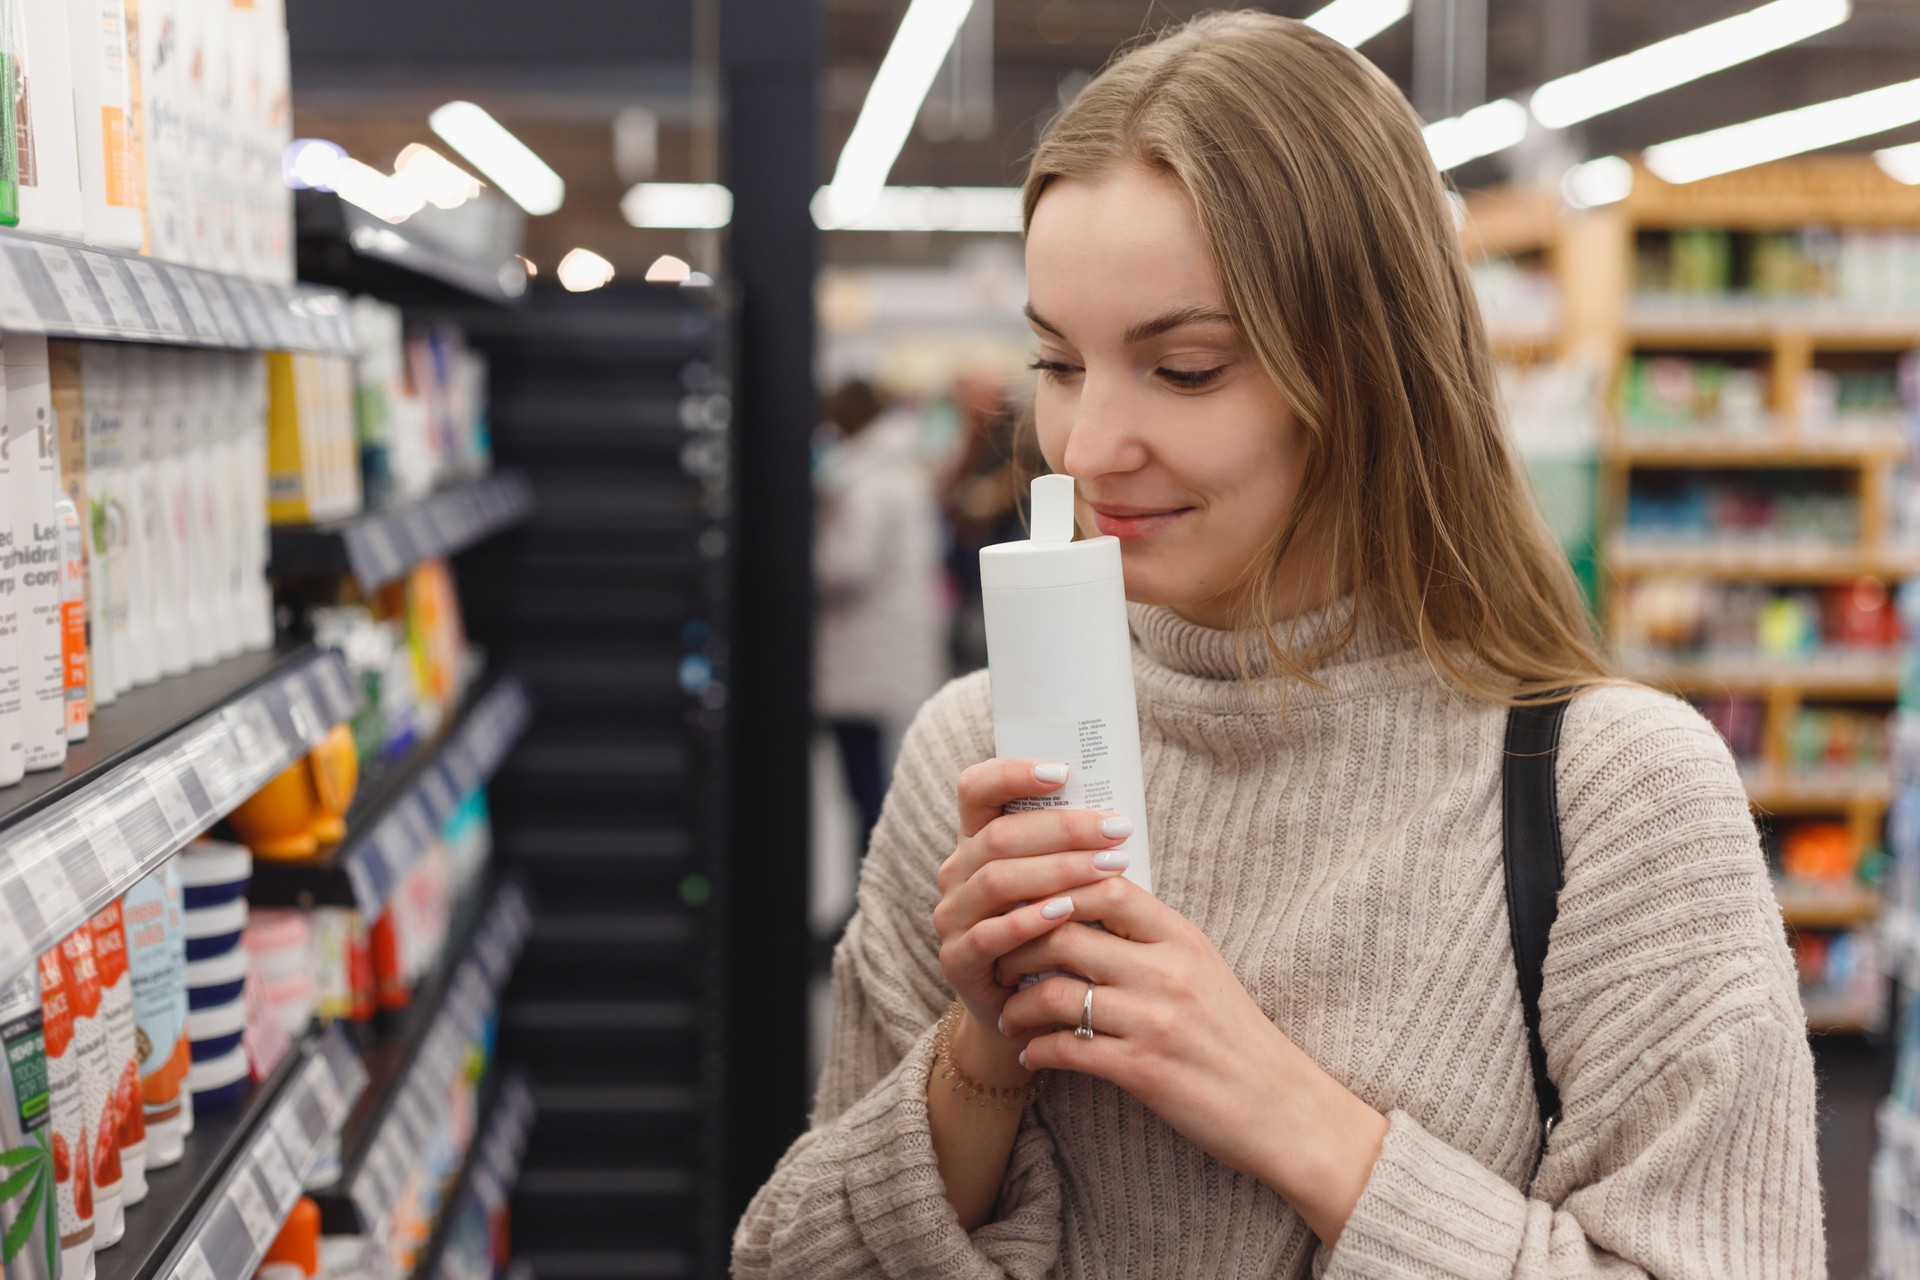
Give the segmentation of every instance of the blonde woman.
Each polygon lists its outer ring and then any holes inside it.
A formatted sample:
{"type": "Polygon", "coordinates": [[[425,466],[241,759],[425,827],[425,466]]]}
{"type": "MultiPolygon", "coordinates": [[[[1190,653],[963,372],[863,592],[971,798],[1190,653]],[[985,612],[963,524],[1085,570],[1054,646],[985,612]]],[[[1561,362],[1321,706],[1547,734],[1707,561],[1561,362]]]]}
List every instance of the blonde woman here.
{"type": "Polygon", "coordinates": [[[835,1026],[813,1117],[738,1226],[734,1267],[742,1277],[1723,1277],[1824,1275],[1812,1069],[1794,977],[1739,777],[1716,733],[1683,702],[1604,678],[1569,570],[1543,530],[1502,432],[1488,347],[1439,178],[1407,102],[1366,60],[1295,21],[1241,12],[1202,18],[1113,62],[1054,123],[1034,155],[1024,194],[1040,443],[1050,466],[1077,478],[1082,530],[1122,538],[1148,795],[1145,815],[1002,807],[1057,788],[1064,762],[993,759],[986,673],[955,680],[923,708],[911,731],[861,878],[859,912],[835,956],[835,1026]],[[1540,996],[1540,1034],[1562,1115],[1542,1135],[1501,874],[1503,734],[1510,705],[1572,688],[1553,776],[1566,868],[1540,996]],[[1111,849],[1144,817],[1154,838],[1153,896],[1124,879],[1111,849]],[[1021,991],[1019,975],[1064,969],[1088,978],[1051,977],[1021,991]],[[1075,1035],[1092,990],[1091,1038],[1075,1035]]]}

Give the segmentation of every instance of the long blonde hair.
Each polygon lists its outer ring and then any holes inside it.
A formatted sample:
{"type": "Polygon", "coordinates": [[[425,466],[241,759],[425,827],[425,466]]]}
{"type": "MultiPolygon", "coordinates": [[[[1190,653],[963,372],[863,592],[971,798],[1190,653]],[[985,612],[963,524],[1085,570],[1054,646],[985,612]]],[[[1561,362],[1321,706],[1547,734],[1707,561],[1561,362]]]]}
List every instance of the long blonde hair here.
{"type": "Polygon", "coordinates": [[[1032,156],[1023,194],[1026,223],[1055,178],[1094,178],[1130,161],[1170,174],[1189,194],[1238,326],[1307,434],[1306,465],[1291,511],[1237,593],[1242,628],[1263,634],[1272,669],[1300,678],[1351,642],[1359,619],[1302,651],[1288,652],[1275,634],[1274,568],[1310,536],[1334,596],[1350,592],[1417,645],[1446,680],[1473,694],[1504,703],[1604,680],[1607,674],[1573,573],[1537,510],[1503,427],[1494,367],[1448,201],[1412,108],[1388,78],[1363,57],[1298,21],[1254,12],[1205,14],[1115,58],[1051,124],[1032,156]]]}

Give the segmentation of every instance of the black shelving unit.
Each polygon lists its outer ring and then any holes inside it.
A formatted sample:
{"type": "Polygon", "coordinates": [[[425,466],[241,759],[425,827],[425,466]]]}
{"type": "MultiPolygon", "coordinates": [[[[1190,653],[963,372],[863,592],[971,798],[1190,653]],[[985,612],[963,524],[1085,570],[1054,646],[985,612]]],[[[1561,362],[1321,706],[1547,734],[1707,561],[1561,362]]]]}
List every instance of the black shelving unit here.
{"type": "Polygon", "coordinates": [[[490,1073],[479,1111],[475,1137],[445,1195],[442,1210],[432,1234],[413,1271],[413,1280],[438,1280],[454,1231],[458,1229],[468,1208],[477,1204],[483,1212],[496,1207],[512,1191],[533,1119],[531,1092],[523,1074],[516,1073],[504,1078],[496,1071],[490,1073]]]}
{"type": "Polygon", "coordinates": [[[526,474],[539,500],[535,514],[515,537],[479,548],[458,565],[469,626],[494,655],[522,673],[541,716],[494,786],[496,848],[503,863],[524,873],[540,899],[541,915],[502,1014],[502,1055],[528,1068],[539,1116],[512,1201],[516,1252],[542,1280],[723,1275],[730,1224],[724,1208],[726,919],[724,821],[733,626],[729,602],[735,550],[730,309],[714,289],[614,286],[586,295],[535,291],[522,311],[462,318],[492,368],[490,421],[498,463],[526,474]]]}
{"type": "Polygon", "coordinates": [[[509,472],[453,484],[417,501],[324,523],[275,526],[272,531],[272,564],[277,574],[310,575],[351,575],[365,591],[374,591],[426,560],[454,555],[521,523],[532,510],[532,493],[523,476],[509,472]]]}
{"type": "Polygon", "coordinates": [[[300,278],[378,297],[405,306],[459,304],[477,301],[499,306],[518,306],[529,286],[524,267],[509,253],[492,260],[477,260],[431,238],[413,226],[389,223],[327,191],[304,190],[296,192],[297,261],[300,278]]]}

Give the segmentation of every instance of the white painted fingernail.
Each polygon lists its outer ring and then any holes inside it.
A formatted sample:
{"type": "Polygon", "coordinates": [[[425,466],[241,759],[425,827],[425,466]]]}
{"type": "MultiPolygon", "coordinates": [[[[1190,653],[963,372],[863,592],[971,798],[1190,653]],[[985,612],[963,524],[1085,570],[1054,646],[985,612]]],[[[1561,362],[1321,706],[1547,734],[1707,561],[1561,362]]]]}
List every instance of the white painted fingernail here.
{"type": "Polygon", "coordinates": [[[1068,774],[1068,766],[1062,763],[1042,763],[1033,767],[1032,772],[1037,781],[1047,784],[1057,784],[1066,782],[1068,774]]]}
{"type": "Polygon", "coordinates": [[[1114,849],[1095,854],[1092,860],[1095,868],[1100,870],[1117,871],[1126,869],[1130,862],[1130,855],[1125,849],[1114,849]]]}
{"type": "Polygon", "coordinates": [[[1118,814],[1103,819],[1100,823],[1100,831],[1103,836],[1110,839],[1121,839],[1133,835],[1134,825],[1130,818],[1118,814]]]}
{"type": "Polygon", "coordinates": [[[1005,1036],[1005,1026],[1004,1013],[1001,1013],[997,1020],[997,1028],[1001,1035],[1005,1036]]]}
{"type": "Polygon", "coordinates": [[[1019,1052],[1018,1057],[1019,1064],[1023,1069],[1027,1069],[1026,1051],[1024,1049],[1019,1052]]]}
{"type": "Polygon", "coordinates": [[[1073,910],[1073,903],[1070,896],[1062,896],[1049,901],[1042,906],[1041,911],[1043,918],[1053,920],[1071,914],[1073,910]]]}

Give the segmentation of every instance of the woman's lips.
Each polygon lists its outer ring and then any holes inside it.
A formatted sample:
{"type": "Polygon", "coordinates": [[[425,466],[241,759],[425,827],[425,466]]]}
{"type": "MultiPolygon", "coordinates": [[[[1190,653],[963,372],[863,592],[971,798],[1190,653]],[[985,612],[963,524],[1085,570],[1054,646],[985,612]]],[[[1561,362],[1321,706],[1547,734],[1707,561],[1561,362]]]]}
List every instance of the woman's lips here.
{"type": "Polygon", "coordinates": [[[1101,534],[1113,536],[1123,541],[1134,541],[1149,537],[1159,532],[1190,512],[1193,508],[1180,508],[1151,511],[1130,509],[1106,510],[1090,504],[1095,524],[1101,534]]]}

